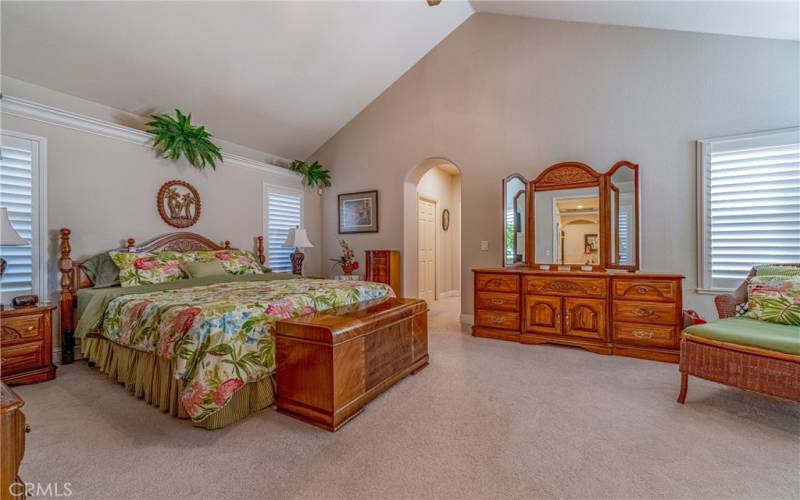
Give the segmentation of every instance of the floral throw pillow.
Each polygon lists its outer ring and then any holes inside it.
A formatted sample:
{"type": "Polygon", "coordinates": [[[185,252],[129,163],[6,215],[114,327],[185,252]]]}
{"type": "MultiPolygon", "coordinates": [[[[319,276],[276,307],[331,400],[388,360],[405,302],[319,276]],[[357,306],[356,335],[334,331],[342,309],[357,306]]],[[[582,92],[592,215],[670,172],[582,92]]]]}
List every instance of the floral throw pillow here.
{"type": "Polygon", "coordinates": [[[144,252],[127,252],[113,251],[108,253],[119,269],[120,285],[125,287],[176,281],[186,277],[180,266],[181,262],[179,254],[175,252],[160,252],[156,253],[144,252]]]}
{"type": "Polygon", "coordinates": [[[800,326],[800,278],[781,276],[763,276],[753,278],[748,287],[748,312],[746,316],[750,318],[774,323],[800,326]]]}
{"type": "Polygon", "coordinates": [[[227,273],[236,275],[251,274],[262,274],[263,270],[261,264],[252,253],[245,251],[233,249],[228,249],[224,250],[211,250],[184,252],[182,256],[183,262],[204,262],[219,261],[227,273]]]}

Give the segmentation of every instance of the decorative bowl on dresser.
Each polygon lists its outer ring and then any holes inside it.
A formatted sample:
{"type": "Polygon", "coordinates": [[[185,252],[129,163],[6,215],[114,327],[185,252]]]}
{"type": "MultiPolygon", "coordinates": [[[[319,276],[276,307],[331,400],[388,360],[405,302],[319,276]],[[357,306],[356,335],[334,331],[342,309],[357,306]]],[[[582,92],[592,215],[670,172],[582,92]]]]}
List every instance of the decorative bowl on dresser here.
{"type": "Polygon", "coordinates": [[[0,440],[3,444],[0,448],[0,500],[15,499],[25,499],[25,488],[18,475],[20,466],[25,450],[25,434],[31,430],[26,424],[24,415],[20,408],[25,404],[15,393],[4,384],[0,384],[0,440]],[[21,486],[12,486],[16,484],[21,486]]]}
{"type": "Polygon", "coordinates": [[[13,308],[4,308],[0,313],[0,349],[0,373],[2,377],[2,381],[10,385],[35,383],[55,379],[55,367],[52,363],[52,313],[56,306],[48,304],[41,304],[36,306],[13,308]]]}

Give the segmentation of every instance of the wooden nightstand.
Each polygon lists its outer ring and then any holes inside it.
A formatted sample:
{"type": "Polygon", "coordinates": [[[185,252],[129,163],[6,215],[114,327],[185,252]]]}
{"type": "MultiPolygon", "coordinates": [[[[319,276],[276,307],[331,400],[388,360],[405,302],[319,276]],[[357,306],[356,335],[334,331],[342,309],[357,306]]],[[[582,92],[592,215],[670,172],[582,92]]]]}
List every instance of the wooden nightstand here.
{"type": "Polygon", "coordinates": [[[28,307],[13,308],[7,307],[0,311],[0,372],[3,382],[10,385],[15,384],[27,384],[45,381],[55,378],[55,367],[52,363],[52,312],[57,306],[48,304],[28,307]]]}

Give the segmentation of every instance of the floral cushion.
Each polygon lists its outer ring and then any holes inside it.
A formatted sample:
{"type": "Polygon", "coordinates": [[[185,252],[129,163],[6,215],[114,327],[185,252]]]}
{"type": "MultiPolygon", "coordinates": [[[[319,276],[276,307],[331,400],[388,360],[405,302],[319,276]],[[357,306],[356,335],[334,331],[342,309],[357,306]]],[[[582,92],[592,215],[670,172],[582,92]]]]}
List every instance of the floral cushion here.
{"type": "Polygon", "coordinates": [[[800,277],[774,276],[753,277],[748,286],[748,312],[745,317],[774,323],[800,326],[800,277]]]}
{"type": "Polygon", "coordinates": [[[756,266],[756,276],[759,277],[775,276],[792,277],[800,277],[800,267],[796,266],[773,264],[769,264],[765,265],[756,266]]]}
{"type": "Polygon", "coordinates": [[[113,251],[108,254],[119,269],[119,277],[121,286],[137,286],[147,284],[153,284],[176,281],[186,277],[180,266],[181,262],[180,254],[176,252],[133,252],[113,251]]]}
{"type": "Polygon", "coordinates": [[[252,253],[245,251],[233,249],[228,249],[224,250],[207,250],[184,252],[180,255],[183,262],[204,262],[219,261],[227,273],[236,275],[251,274],[262,274],[263,270],[261,265],[257,259],[252,253]]]}

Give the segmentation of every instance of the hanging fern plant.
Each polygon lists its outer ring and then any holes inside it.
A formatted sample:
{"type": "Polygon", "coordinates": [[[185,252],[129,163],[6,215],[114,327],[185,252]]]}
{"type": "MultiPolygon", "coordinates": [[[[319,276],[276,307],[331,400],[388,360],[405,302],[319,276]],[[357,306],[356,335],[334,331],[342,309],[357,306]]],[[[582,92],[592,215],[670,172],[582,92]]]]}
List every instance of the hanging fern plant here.
{"type": "Polygon", "coordinates": [[[309,163],[299,160],[294,160],[290,165],[290,170],[299,173],[303,178],[305,185],[312,188],[316,187],[321,190],[324,187],[331,187],[331,182],[330,171],[325,169],[316,161],[309,163]]]}
{"type": "Polygon", "coordinates": [[[220,148],[210,141],[211,134],[202,126],[196,127],[191,124],[191,113],[186,115],[176,108],[176,118],[166,114],[158,115],[152,115],[152,120],[146,125],[149,127],[148,132],[154,135],[153,147],[162,157],[177,160],[183,155],[189,163],[202,171],[206,166],[210,166],[212,170],[216,169],[215,160],[223,161],[220,148]]]}

